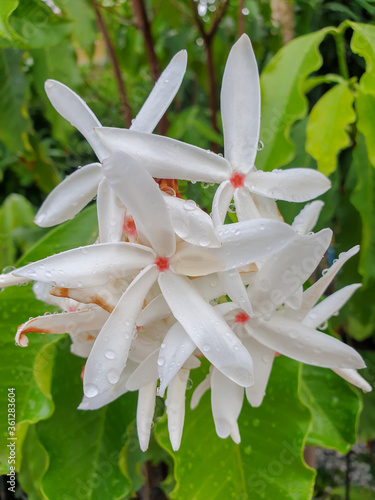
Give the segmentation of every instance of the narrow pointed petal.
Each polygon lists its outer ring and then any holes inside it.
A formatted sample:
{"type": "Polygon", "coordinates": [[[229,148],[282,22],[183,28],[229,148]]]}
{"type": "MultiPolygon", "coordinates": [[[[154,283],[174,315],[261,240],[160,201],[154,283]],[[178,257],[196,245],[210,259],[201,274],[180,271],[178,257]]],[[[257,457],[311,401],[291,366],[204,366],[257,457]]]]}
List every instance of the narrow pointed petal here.
{"type": "Polygon", "coordinates": [[[62,334],[66,333],[73,334],[94,330],[100,330],[108,318],[109,314],[101,309],[92,309],[88,310],[65,313],[50,314],[34,318],[21,325],[18,329],[15,339],[17,345],[24,347],[28,345],[27,333],[35,333],[62,334]]]}
{"type": "Polygon", "coordinates": [[[322,301],[317,304],[305,317],[302,321],[303,324],[311,328],[318,328],[321,324],[325,322],[332,316],[341,309],[341,308],[350,298],[355,291],[362,286],[361,283],[346,286],[330,295],[322,301]]]}
{"type": "Polygon", "coordinates": [[[131,130],[103,127],[95,130],[104,145],[111,151],[124,151],[134,158],[155,178],[176,179],[182,179],[196,181],[220,183],[229,178],[231,173],[231,167],[227,160],[213,153],[197,147],[166,137],[138,132],[131,130]]]}
{"type": "Polygon", "coordinates": [[[148,448],[150,438],[151,430],[155,408],[155,404],[157,380],[154,380],[144,387],[140,388],[138,396],[137,415],[136,422],[137,420],[137,430],[140,447],[144,453],[148,448]]]}
{"type": "Polygon", "coordinates": [[[317,200],[308,204],[307,204],[295,218],[291,226],[300,234],[306,234],[311,231],[315,226],[319,217],[321,211],[325,203],[320,200],[317,200]]]}
{"type": "Polygon", "coordinates": [[[183,428],[185,413],[185,397],[187,382],[189,375],[189,370],[181,369],[175,376],[169,384],[166,402],[168,422],[168,428],[171,444],[174,451],[178,450],[180,446],[183,428]]]}
{"type": "Polygon", "coordinates": [[[264,218],[268,218],[273,220],[284,221],[284,220],[279,211],[275,200],[264,196],[258,195],[251,193],[252,198],[260,215],[260,217],[264,218]]]}
{"type": "Polygon", "coordinates": [[[159,285],[165,298],[175,317],[183,327],[195,344],[212,364],[235,382],[243,386],[250,386],[253,382],[253,373],[252,360],[250,355],[220,315],[206,302],[202,298],[190,283],[188,279],[169,271],[159,274],[159,285]]]}
{"type": "Polygon", "coordinates": [[[205,378],[196,388],[193,393],[190,403],[190,406],[192,410],[196,408],[205,392],[210,389],[211,385],[211,371],[205,378]]]}
{"type": "Polygon", "coordinates": [[[281,313],[276,313],[268,320],[254,320],[249,323],[247,327],[249,334],[259,342],[271,349],[291,358],[304,363],[329,368],[354,368],[356,369],[365,367],[363,360],[359,354],[352,348],[335,338],[321,332],[312,329],[302,324],[285,317],[281,313]]]}
{"type": "Polygon", "coordinates": [[[185,200],[169,195],[164,195],[163,197],[169,212],[174,230],[181,239],[195,245],[205,247],[220,247],[220,242],[216,234],[211,217],[197,206],[193,200],[185,200]]]}
{"type": "Polygon", "coordinates": [[[372,386],[360,375],[359,375],[357,371],[353,369],[342,369],[336,368],[332,370],[342,378],[353,385],[359,388],[364,392],[372,392],[372,386]]]}
{"type": "Polygon", "coordinates": [[[285,301],[285,305],[291,309],[296,310],[300,309],[301,305],[302,305],[303,291],[303,285],[299,286],[295,292],[288,297],[285,301]]]}
{"type": "Polygon", "coordinates": [[[234,201],[235,203],[237,216],[239,221],[251,220],[252,219],[261,218],[260,214],[250,193],[246,188],[239,188],[234,191],[234,201]]]}
{"type": "Polygon", "coordinates": [[[196,345],[191,339],[182,326],[177,321],[170,329],[165,337],[161,346],[158,364],[158,371],[160,379],[159,395],[163,396],[166,388],[172,379],[185,362],[193,353],[196,349],[196,345]]]}
{"type": "Polygon", "coordinates": [[[331,186],[329,179],[321,173],[315,170],[306,168],[296,168],[294,169],[280,170],[269,172],[257,171],[251,172],[246,176],[245,183],[248,189],[256,194],[279,200],[298,202],[304,202],[319,196],[328,190],[331,186]]]}
{"type": "Polygon", "coordinates": [[[230,204],[234,194],[234,189],[229,180],[225,180],[227,181],[222,182],[216,191],[214,197],[212,205],[212,216],[214,225],[217,227],[224,224],[225,218],[230,204]]]}
{"type": "Polygon", "coordinates": [[[93,163],[80,168],[65,178],[61,183],[57,185],[47,197],[41,206],[35,218],[35,223],[41,227],[50,227],[61,223],[71,219],[87,205],[97,193],[98,186],[101,180],[103,175],[101,167],[99,163],[93,163]]]}
{"type": "Polygon", "coordinates": [[[84,375],[84,392],[87,397],[92,397],[106,391],[119,380],[121,373],[126,365],[131,344],[135,328],[135,321],[138,314],[143,305],[143,302],[149,290],[155,281],[158,273],[156,266],[152,265],[146,268],[135,278],[122,297],[100,332],[94,345],[87,362],[84,375]]]}
{"type": "Polygon", "coordinates": [[[159,348],[153,352],[145,359],[144,359],[129,378],[127,384],[128,390],[133,391],[139,390],[143,387],[147,386],[154,381],[156,382],[158,379],[158,367],[157,362],[159,354],[159,348]]]}
{"type": "Polygon", "coordinates": [[[10,286],[20,285],[23,284],[27,284],[30,280],[23,277],[16,276],[12,273],[14,272],[10,272],[5,274],[0,274],[0,288],[4,288],[10,286]]]}
{"type": "Polygon", "coordinates": [[[248,349],[252,356],[254,364],[254,385],[245,389],[247,399],[252,407],[259,407],[264,399],[268,382],[272,368],[275,355],[275,351],[260,343],[252,337],[247,337],[249,338],[243,339],[243,343],[247,349],[248,349]]]}
{"type": "Polygon", "coordinates": [[[226,293],[230,298],[234,302],[250,316],[253,316],[253,310],[248,296],[247,291],[244,285],[239,272],[236,268],[232,270],[218,273],[224,289],[226,293]]]}
{"type": "Polygon", "coordinates": [[[260,89],[258,67],[249,37],[244,34],[233,46],[228,57],[224,72],[221,93],[221,112],[223,124],[225,157],[230,161],[234,170],[238,170],[242,172],[247,172],[253,167],[257,151],[260,123],[260,89]]]}
{"type": "Polygon", "coordinates": [[[109,184],[107,179],[103,178],[99,185],[97,196],[97,206],[99,230],[99,241],[102,243],[113,242],[117,242],[121,241],[123,230],[126,208],[118,198],[109,184]]]}
{"type": "Polygon", "coordinates": [[[155,253],[147,247],[135,244],[119,242],[120,243],[107,243],[82,247],[57,254],[28,265],[14,271],[17,276],[48,283],[54,282],[57,286],[69,288],[79,288],[84,285],[89,286],[101,285],[111,279],[119,278],[143,268],[155,261],[155,253]]]}
{"type": "Polygon", "coordinates": [[[255,311],[263,315],[268,315],[274,311],[278,307],[305,282],[315,269],[319,263],[328,247],[332,238],[332,231],[329,229],[324,229],[318,233],[307,235],[299,235],[288,245],[274,255],[268,258],[262,265],[256,274],[252,285],[249,289],[250,300],[255,311]]]}
{"type": "Polygon", "coordinates": [[[103,170],[111,186],[119,198],[131,213],[136,225],[138,231],[142,232],[150,242],[156,253],[162,256],[169,256],[173,254],[175,250],[175,237],[170,216],[162,195],[158,186],[148,173],[130,156],[123,152],[115,151],[103,164],[103,170]]]}
{"type": "Polygon", "coordinates": [[[240,436],[237,421],[242,407],[244,394],[244,389],[229,379],[214,367],[211,377],[211,402],[212,410],[216,431],[220,438],[226,438],[230,435],[237,444],[240,442],[240,436]]]}
{"type": "Polygon", "coordinates": [[[165,318],[171,314],[171,311],[163,296],[164,295],[160,295],[152,300],[140,313],[137,319],[137,326],[144,326],[151,323],[165,318]]]}
{"type": "Polygon", "coordinates": [[[94,114],[87,105],[76,93],[60,82],[53,80],[47,80],[45,83],[45,91],[51,103],[59,114],[68,121],[84,136],[91,146],[101,162],[108,154],[106,149],[98,138],[94,131],[94,127],[101,127],[100,123],[94,114]]]}
{"type": "Polygon", "coordinates": [[[302,303],[301,307],[296,318],[302,320],[314,306],[325,291],[343,265],[351,257],[358,253],[360,247],[357,245],[352,248],[348,251],[340,254],[338,259],[334,262],[330,268],[324,271],[322,277],[315,283],[306,290],[304,291],[302,303]]]}
{"type": "Polygon", "coordinates": [[[141,109],[136,117],[132,122],[131,129],[140,132],[151,133],[159,122],[175,96],[180,86],[186,70],[187,60],[187,54],[186,50],[180,50],[172,59],[159,78],[141,109]]]}
{"type": "Polygon", "coordinates": [[[90,398],[84,396],[82,401],[78,408],[80,410],[95,410],[105,406],[115,400],[119,397],[128,392],[126,385],[128,379],[131,374],[138,365],[130,360],[129,360],[126,367],[121,374],[120,380],[115,384],[107,391],[90,398]]]}

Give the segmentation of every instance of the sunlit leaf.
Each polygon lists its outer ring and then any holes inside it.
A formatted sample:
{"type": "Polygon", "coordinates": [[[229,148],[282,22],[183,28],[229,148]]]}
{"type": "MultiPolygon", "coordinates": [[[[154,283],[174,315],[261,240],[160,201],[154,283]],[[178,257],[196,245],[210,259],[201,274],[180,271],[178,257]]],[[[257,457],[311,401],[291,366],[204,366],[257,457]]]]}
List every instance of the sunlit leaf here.
{"type": "Polygon", "coordinates": [[[363,91],[367,93],[375,94],[375,26],[368,24],[363,24],[350,22],[348,23],[354,31],[354,33],[351,42],[351,48],[353,52],[363,57],[366,62],[366,70],[360,80],[360,84],[363,91]]]}
{"type": "Polygon", "coordinates": [[[366,94],[360,91],[358,91],[355,104],[358,117],[357,129],[362,133],[365,138],[368,157],[374,168],[375,166],[375,126],[374,128],[375,120],[375,95],[366,94]]]}

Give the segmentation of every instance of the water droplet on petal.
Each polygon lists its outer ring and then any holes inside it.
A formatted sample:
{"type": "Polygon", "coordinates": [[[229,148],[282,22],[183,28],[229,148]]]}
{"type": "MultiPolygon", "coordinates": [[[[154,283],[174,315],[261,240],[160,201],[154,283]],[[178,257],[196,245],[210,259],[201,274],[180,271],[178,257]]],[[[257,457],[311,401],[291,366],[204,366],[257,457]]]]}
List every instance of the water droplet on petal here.
{"type": "Polygon", "coordinates": [[[88,384],[85,388],[85,393],[86,397],[90,398],[95,397],[98,393],[98,388],[93,384],[88,384]]]}
{"type": "Polygon", "coordinates": [[[107,375],[107,377],[108,381],[112,384],[116,384],[118,381],[120,377],[119,373],[115,370],[110,370],[107,375]]]}
{"type": "Polygon", "coordinates": [[[106,350],[105,353],[105,357],[108,359],[114,359],[116,355],[114,351],[110,350],[106,350]]]}

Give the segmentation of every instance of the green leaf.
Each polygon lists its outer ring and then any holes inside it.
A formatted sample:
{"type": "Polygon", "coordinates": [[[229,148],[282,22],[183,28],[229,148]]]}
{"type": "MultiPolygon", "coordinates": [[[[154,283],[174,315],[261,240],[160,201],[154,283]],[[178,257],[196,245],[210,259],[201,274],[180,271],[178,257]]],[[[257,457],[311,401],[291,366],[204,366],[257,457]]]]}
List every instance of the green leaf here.
{"type": "Polygon", "coordinates": [[[303,91],[306,79],[312,72],[320,68],[322,64],[322,58],[318,49],[320,44],[326,35],[335,31],[331,28],[325,28],[319,31],[297,38],[286,45],[277,53],[262,73],[261,78],[262,102],[262,114],[260,138],[263,142],[265,147],[257,156],[256,163],[257,167],[266,170],[271,170],[290,162],[294,155],[294,145],[290,139],[290,129],[293,123],[307,114],[307,101],[303,91]]]}
{"type": "Polygon", "coordinates": [[[355,103],[358,118],[357,127],[360,132],[364,135],[368,152],[368,156],[371,163],[375,168],[375,129],[374,125],[375,121],[375,96],[358,91],[355,103]]]}
{"type": "MultiPolygon", "coordinates": [[[[174,499],[209,500],[259,498],[284,500],[311,499],[314,480],[314,471],[305,467],[302,457],[305,436],[308,430],[310,419],[309,412],[301,405],[298,395],[298,364],[290,359],[281,357],[275,360],[265,399],[260,408],[252,408],[245,401],[239,421],[239,425],[242,441],[240,445],[233,443],[230,438],[223,440],[216,435],[211,412],[210,393],[205,394],[198,407],[192,411],[187,408],[181,447],[178,452],[172,452],[165,419],[156,425],[156,435],[159,442],[174,457],[176,486],[171,495],[174,499]]],[[[192,370],[192,378],[197,377],[192,370]]]]}
{"type": "Polygon", "coordinates": [[[11,27],[9,23],[9,17],[12,13],[17,7],[19,3],[19,0],[3,0],[0,4],[0,36],[5,38],[11,40],[16,36],[11,27]]]}
{"type": "Polygon", "coordinates": [[[16,249],[13,241],[15,230],[21,227],[34,227],[34,221],[35,209],[28,200],[21,195],[17,194],[11,194],[4,201],[0,208],[0,270],[7,266],[14,263],[16,256],[16,249]]]}
{"type": "Polygon", "coordinates": [[[363,24],[351,22],[347,23],[355,30],[351,41],[351,50],[365,59],[366,65],[366,70],[360,80],[360,86],[365,93],[375,94],[375,26],[368,24],[363,24]]]}
{"type": "Polygon", "coordinates": [[[307,439],[307,444],[328,448],[333,448],[343,454],[347,453],[356,441],[356,426],[361,406],[361,401],[357,392],[344,380],[331,370],[307,365],[303,365],[301,369],[300,386],[300,394],[302,400],[310,410],[313,418],[307,439]]]}
{"type": "Polygon", "coordinates": [[[12,49],[0,50],[0,79],[1,83],[0,94],[0,139],[12,152],[22,152],[25,148],[25,135],[30,126],[29,118],[26,109],[28,86],[27,79],[21,70],[22,52],[12,49]]]}
{"type": "Polygon", "coordinates": [[[129,493],[129,481],[124,477],[119,468],[119,455],[127,436],[127,426],[133,421],[136,410],[135,393],[129,393],[102,409],[94,411],[76,410],[83,396],[82,383],[80,376],[84,360],[71,354],[66,344],[57,348],[52,389],[53,399],[55,403],[55,411],[52,417],[36,426],[38,436],[49,457],[49,467],[42,479],[42,488],[47,498],[53,500],[57,498],[91,500],[121,500],[129,493]]]}
{"type": "Polygon", "coordinates": [[[353,107],[353,96],[347,84],[341,83],[336,85],[322,96],[311,111],[307,127],[306,151],[317,161],[319,171],[328,176],[336,169],[337,163],[337,155],[343,149],[350,146],[351,142],[348,132],[349,125],[355,121],[356,117],[353,107]]]}
{"type": "MultiPolygon", "coordinates": [[[[362,394],[363,405],[363,409],[360,416],[358,433],[362,442],[368,442],[375,439],[375,390],[368,393],[362,394]]],[[[371,351],[362,351],[361,354],[363,357],[367,366],[365,370],[361,371],[361,375],[366,379],[373,388],[375,387],[375,352],[371,351]]]]}
{"type": "Polygon", "coordinates": [[[374,257],[375,253],[375,171],[368,158],[366,148],[364,137],[358,133],[357,144],[353,156],[353,164],[356,170],[357,176],[357,182],[350,198],[351,201],[360,214],[362,223],[361,248],[359,267],[359,271],[364,279],[364,284],[368,284],[370,281],[375,279],[375,261],[374,257]]]}

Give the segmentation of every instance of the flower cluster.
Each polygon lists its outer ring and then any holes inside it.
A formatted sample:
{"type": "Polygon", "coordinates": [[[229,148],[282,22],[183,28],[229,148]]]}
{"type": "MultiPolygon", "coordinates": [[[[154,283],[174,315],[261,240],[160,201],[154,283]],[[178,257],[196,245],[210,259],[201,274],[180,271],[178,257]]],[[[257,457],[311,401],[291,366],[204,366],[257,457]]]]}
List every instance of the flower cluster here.
{"type": "Polygon", "coordinates": [[[291,225],[285,224],[274,199],[305,203],[330,189],[330,181],[318,171],[306,168],[259,172],[254,165],[259,147],[260,93],[258,69],[249,38],[244,34],[230,51],[224,74],[221,93],[221,107],[224,137],[224,156],[152,133],[180,86],[186,67],[186,51],[178,52],[162,74],[129,130],[103,127],[85,103],[65,85],[49,79],[45,84],[46,92],[55,109],[85,136],[99,160],[76,170],[50,193],[36,216],[36,223],[45,228],[73,218],[96,194],[99,236],[94,244],[60,253],[0,276],[2,287],[33,280],[36,297],[59,306],[64,312],[31,319],[19,327],[16,337],[17,345],[28,346],[27,332],[70,333],[73,353],[87,358],[83,376],[84,396],[79,409],[97,409],[129,391],[138,391],[137,426],[141,450],[148,448],[156,396],[166,397],[169,432],[173,450],[180,447],[185,410],[185,394],[190,372],[200,366],[200,358],[205,357],[211,364],[210,373],[192,394],[191,407],[195,408],[206,389],[211,389],[212,412],[218,436],[240,442],[237,420],[245,397],[254,408],[262,403],[275,356],[280,354],[301,362],[334,370],[340,376],[366,391],[372,389],[355,370],[365,366],[359,354],[349,346],[321,331],[326,320],[338,311],[360,285],[353,284],[319,300],[345,261],[359,251],[358,246],[341,255],[318,281],[304,290],[303,286],[318,265],[330,244],[332,234],[329,229],[311,233],[323,204],[318,200],[306,205],[291,225]],[[182,199],[178,190],[177,179],[219,184],[214,197],[210,216],[199,208],[194,201],[182,199]],[[234,202],[238,222],[226,223],[228,208],[234,202]]]}

